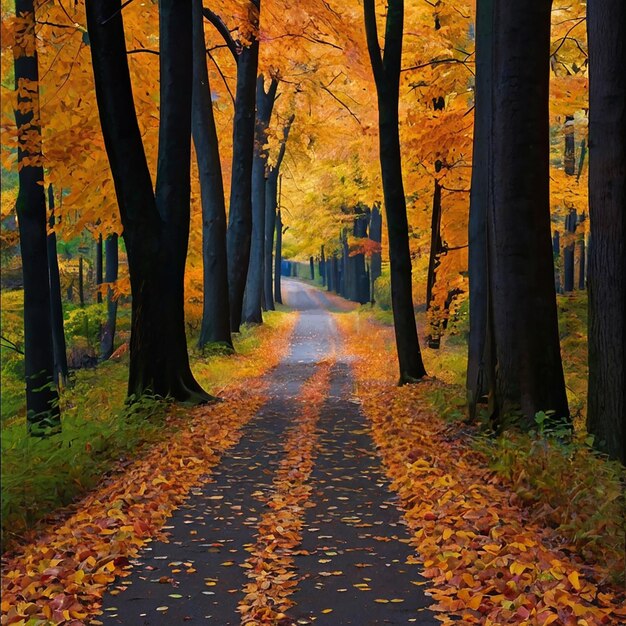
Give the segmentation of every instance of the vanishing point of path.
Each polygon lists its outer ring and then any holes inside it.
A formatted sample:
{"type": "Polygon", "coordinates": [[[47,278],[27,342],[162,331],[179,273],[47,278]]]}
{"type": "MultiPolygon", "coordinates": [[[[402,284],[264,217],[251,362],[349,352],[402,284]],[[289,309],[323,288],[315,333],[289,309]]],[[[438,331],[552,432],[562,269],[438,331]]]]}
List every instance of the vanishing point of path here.
{"type": "Polygon", "coordinates": [[[314,624],[318,626],[405,624],[431,625],[438,623],[426,608],[431,600],[424,594],[418,566],[406,562],[414,552],[408,543],[409,536],[385,478],[359,406],[352,394],[350,355],[342,353],[333,318],[329,313],[339,300],[328,298],[322,291],[287,279],[282,286],[285,303],[300,312],[287,357],[268,375],[269,399],[244,429],[240,442],[226,453],[209,481],[193,489],[186,501],[168,521],[169,543],[151,542],[134,562],[130,576],[121,580],[114,594],[103,597],[104,624],[148,625],[195,624],[237,625],[242,621],[237,608],[244,597],[247,579],[245,563],[258,536],[258,525],[268,507],[266,503],[290,430],[296,427],[303,407],[298,395],[324,359],[331,359],[329,384],[319,412],[313,468],[307,480],[312,492],[303,511],[302,543],[292,552],[298,584],[291,599],[296,602],[279,624],[314,624]]]}

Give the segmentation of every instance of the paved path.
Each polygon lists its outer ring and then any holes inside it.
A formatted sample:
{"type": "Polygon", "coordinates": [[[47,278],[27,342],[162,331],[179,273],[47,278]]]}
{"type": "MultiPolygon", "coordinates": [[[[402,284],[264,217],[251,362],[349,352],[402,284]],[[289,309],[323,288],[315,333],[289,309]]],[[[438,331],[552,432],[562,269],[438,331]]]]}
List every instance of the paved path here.
{"type": "MultiPolygon", "coordinates": [[[[298,419],[298,392],[315,371],[317,364],[338,346],[338,337],[330,311],[347,307],[339,299],[296,281],[284,280],[282,293],[286,304],[300,312],[288,356],[268,376],[271,397],[244,430],[239,445],[227,452],[212,476],[212,481],[193,489],[186,503],[176,511],[167,525],[170,543],[154,542],[141,552],[129,576],[104,601],[104,623],[137,626],[188,623],[227,626],[241,623],[237,606],[244,596],[246,548],[255,542],[258,522],[266,509],[262,496],[271,489],[274,472],[283,455],[286,429],[298,419]]],[[[438,623],[426,608],[430,600],[423,594],[418,566],[405,564],[412,551],[407,543],[408,535],[388,487],[359,408],[352,396],[352,381],[348,355],[338,354],[331,370],[330,392],[324,401],[318,426],[319,440],[315,466],[309,480],[313,489],[309,508],[305,509],[303,540],[295,558],[299,587],[292,597],[296,604],[280,624],[315,624],[319,626],[405,624],[433,625],[438,623]]]]}

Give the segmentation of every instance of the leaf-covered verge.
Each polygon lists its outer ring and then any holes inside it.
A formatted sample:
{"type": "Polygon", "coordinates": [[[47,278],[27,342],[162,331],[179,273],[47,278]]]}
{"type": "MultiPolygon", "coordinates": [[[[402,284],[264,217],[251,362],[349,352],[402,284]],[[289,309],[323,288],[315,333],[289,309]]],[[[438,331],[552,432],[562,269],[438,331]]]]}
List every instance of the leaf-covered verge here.
{"type": "Polygon", "coordinates": [[[462,415],[462,388],[433,379],[414,385],[396,387],[395,361],[386,355],[393,343],[393,331],[358,314],[337,316],[351,351],[360,357],[355,364],[357,391],[392,484],[401,498],[407,522],[413,531],[417,557],[424,563],[426,576],[432,580],[431,594],[438,609],[467,623],[502,624],[612,624],[626,619],[619,579],[624,570],[623,499],[620,482],[624,477],[623,469],[593,453],[584,443],[564,443],[540,433],[528,436],[507,434],[498,439],[488,439],[452,417],[462,415]]]}
{"type": "MultiPolygon", "coordinates": [[[[3,549],[31,541],[41,530],[41,519],[45,527],[51,514],[99,484],[104,476],[125,470],[134,459],[152,454],[154,444],[169,440],[176,432],[193,426],[191,415],[157,398],[145,398],[129,407],[124,404],[128,363],[123,359],[117,362],[109,361],[94,369],[77,371],[73,385],[62,393],[63,411],[63,432],[44,439],[28,438],[23,418],[12,420],[2,428],[2,513],[3,549]]],[[[236,355],[203,357],[200,353],[192,354],[192,366],[202,384],[214,394],[225,397],[234,382],[245,387],[246,381],[256,378],[275,365],[284,351],[295,320],[295,315],[277,312],[268,315],[264,326],[244,328],[236,340],[236,355]]]]}

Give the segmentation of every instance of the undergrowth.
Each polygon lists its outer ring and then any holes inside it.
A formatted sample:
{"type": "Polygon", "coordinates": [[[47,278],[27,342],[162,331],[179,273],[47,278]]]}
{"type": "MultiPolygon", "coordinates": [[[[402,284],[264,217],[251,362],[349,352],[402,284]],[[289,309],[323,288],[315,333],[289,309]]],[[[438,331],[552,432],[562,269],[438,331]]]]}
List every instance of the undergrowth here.
{"type": "MultiPolygon", "coordinates": [[[[62,432],[46,438],[28,437],[23,412],[19,411],[3,420],[1,448],[2,458],[1,480],[2,494],[1,518],[2,530],[2,549],[32,532],[38,522],[93,488],[112,467],[121,460],[136,458],[153,444],[168,437],[173,429],[169,418],[175,414],[169,401],[147,396],[130,405],[125,404],[129,360],[125,357],[120,361],[108,361],[93,369],[78,370],[73,373],[72,382],[61,394],[62,432]]],[[[190,351],[192,368],[199,382],[210,392],[217,395],[230,381],[258,375],[265,370],[267,359],[256,358],[256,351],[271,343],[276,330],[288,324],[288,315],[280,311],[266,315],[264,326],[244,326],[241,333],[234,337],[236,354],[205,356],[198,348],[190,351]]],[[[10,392],[23,402],[23,386],[14,385],[10,392]]],[[[2,403],[4,408],[7,398],[3,384],[2,403]]],[[[19,406],[17,399],[12,405],[19,406]]]]}
{"type": "MultiPolygon", "coordinates": [[[[625,563],[624,559],[626,543],[625,498],[626,472],[619,462],[612,462],[593,450],[591,438],[580,431],[569,437],[562,432],[551,432],[543,428],[542,416],[538,413],[536,429],[528,433],[510,430],[498,436],[475,429],[471,434],[472,445],[484,455],[487,464],[514,492],[522,504],[529,509],[533,520],[553,528],[563,537],[566,547],[582,556],[586,562],[599,564],[613,583],[626,581],[625,563]]],[[[436,411],[445,419],[457,421],[466,417],[461,387],[442,385],[428,394],[428,400],[436,411]]]]}

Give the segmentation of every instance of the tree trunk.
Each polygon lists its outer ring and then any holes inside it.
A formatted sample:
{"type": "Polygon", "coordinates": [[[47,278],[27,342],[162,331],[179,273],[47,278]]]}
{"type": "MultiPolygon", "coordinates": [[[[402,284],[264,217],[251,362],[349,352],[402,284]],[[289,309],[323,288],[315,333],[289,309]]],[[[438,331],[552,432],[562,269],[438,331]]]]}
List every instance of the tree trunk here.
{"type": "Polygon", "coordinates": [[[107,292],[107,320],[104,326],[101,339],[101,360],[108,360],[113,353],[116,327],[117,307],[117,299],[114,299],[114,295],[112,285],[118,280],[118,267],[119,263],[118,246],[118,234],[111,234],[105,241],[105,281],[108,285],[107,292]]]}
{"type": "Polygon", "coordinates": [[[566,114],[565,124],[564,168],[565,173],[570,176],[574,175],[576,170],[575,153],[575,149],[574,116],[566,114]]]}
{"type": "Polygon", "coordinates": [[[554,230],[552,241],[553,249],[553,254],[555,269],[555,290],[557,294],[562,293],[560,273],[559,269],[560,249],[560,235],[558,230],[554,230]]]}
{"type": "Polygon", "coordinates": [[[574,235],[577,223],[577,215],[575,210],[571,209],[565,221],[565,231],[570,234],[569,237],[570,240],[564,248],[563,257],[564,279],[564,292],[567,293],[574,291],[574,278],[575,274],[574,257],[575,248],[574,235]]]}
{"type": "Polygon", "coordinates": [[[264,78],[262,74],[257,78],[256,97],[256,105],[257,109],[255,129],[255,138],[252,174],[252,235],[249,264],[243,305],[242,320],[247,323],[262,323],[262,309],[264,274],[265,209],[266,185],[266,169],[268,153],[265,147],[267,140],[267,131],[271,117],[278,85],[277,79],[272,78],[268,91],[265,91],[264,78]]]}
{"type": "Polygon", "coordinates": [[[469,252],[469,323],[467,379],[466,383],[469,419],[473,421],[476,417],[478,404],[488,396],[493,396],[493,381],[491,374],[493,369],[491,296],[489,286],[489,268],[487,214],[491,199],[490,178],[492,120],[491,116],[493,83],[492,69],[494,36],[494,0],[477,0],[476,17],[476,50],[475,113],[473,147],[473,159],[468,230],[469,252]]]}
{"type": "Polygon", "coordinates": [[[320,251],[319,272],[322,284],[322,286],[326,286],[326,260],[325,255],[324,246],[322,243],[320,251]]]}
{"type": "Polygon", "coordinates": [[[589,376],[587,429],[595,437],[594,446],[626,465],[626,158],[626,37],[626,4],[621,0],[588,3],[589,77],[590,111],[589,116],[589,161],[590,237],[588,257],[589,329],[589,376]]]}
{"type": "Polygon", "coordinates": [[[276,215],[276,244],[275,259],[274,282],[274,303],[283,304],[281,290],[282,257],[282,227],[281,210],[279,205],[276,215]]]}
{"type": "Polygon", "coordinates": [[[85,303],[84,294],[84,259],[81,253],[79,256],[78,280],[79,302],[81,307],[84,307],[85,303]]]}
{"type": "MultiPolygon", "coordinates": [[[[238,55],[237,68],[237,78],[233,132],[233,150],[229,215],[227,235],[229,299],[232,332],[239,332],[242,317],[244,294],[250,257],[252,229],[252,178],[255,126],[255,93],[258,63],[259,43],[255,33],[249,46],[243,47],[238,55]]],[[[256,10],[253,28],[257,31],[259,23],[260,0],[249,0],[256,10]]]]}
{"type": "Polygon", "coordinates": [[[134,107],[127,57],[120,0],[87,0],[86,9],[99,113],[122,219],[130,273],[133,309],[132,314],[128,396],[135,399],[146,392],[187,402],[205,402],[211,398],[198,384],[189,367],[184,320],[184,273],[189,226],[192,53],[191,5],[181,5],[173,0],[160,0],[160,16],[161,114],[159,136],[158,177],[156,196],[153,190],[134,107]]]}
{"type": "Polygon", "coordinates": [[[97,239],[96,246],[96,302],[100,305],[102,302],[102,295],[100,290],[103,280],[103,241],[102,234],[99,234],[97,239]]]}
{"type": "Polygon", "coordinates": [[[15,0],[16,14],[21,16],[22,24],[15,34],[14,53],[15,87],[18,92],[17,101],[18,105],[14,111],[18,135],[19,188],[16,207],[20,238],[24,289],[24,326],[27,426],[29,433],[33,435],[44,435],[50,429],[60,429],[60,414],[57,391],[54,385],[54,360],[52,334],[49,272],[47,252],[46,209],[41,148],[41,133],[39,113],[38,61],[35,37],[35,9],[33,0],[15,0]]]}
{"type": "Polygon", "coordinates": [[[266,215],[265,219],[264,264],[264,286],[265,302],[267,310],[275,310],[275,306],[273,290],[273,260],[274,234],[276,230],[276,219],[278,180],[278,169],[272,169],[269,173],[266,182],[266,196],[265,205],[266,215]]]}
{"type": "Polygon", "coordinates": [[[512,421],[525,428],[535,427],[535,414],[541,411],[549,412],[553,421],[570,421],[560,353],[551,237],[549,183],[549,61],[551,0],[521,0],[515,3],[495,3],[495,47],[493,55],[492,146],[490,157],[490,187],[493,191],[488,213],[490,286],[492,298],[496,364],[493,371],[496,393],[493,419],[495,427],[503,427],[512,421]]]}
{"type": "Polygon", "coordinates": [[[50,232],[47,237],[47,254],[49,271],[51,328],[53,345],[54,361],[54,379],[57,386],[65,386],[68,376],[68,367],[63,312],[57,251],[57,245],[56,234],[54,230],[55,222],[54,208],[55,209],[53,186],[49,184],[48,191],[48,203],[50,212],[49,221],[50,232]]]}
{"type": "Polygon", "coordinates": [[[427,278],[426,303],[426,310],[429,310],[432,303],[433,295],[433,289],[435,284],[436,270],[439,264],[439,257],[442,247],[441,232],[441,215],[442,211],[441,198],[441,186],[438,180],[435,180],[433,199],[433,205],[431,221],[431,240],[428,271],[427,278]]]}
{"type": "MultiPolygon", "coordinates": [[[[374,290],[375,282],[382,273],[382,256],[381,249],[372,253],[370,261],[370,280],[371,284],[370,289],[371,302],[374,303],[375,299],[374,290]]],[[[382,240],[382,217],[378,206],[374,206],[370,215],[370,220],[369,235],[370,239],[380,245],[382,240]]]]}
{"type": "Polygon", "coordinates": [[[426,375],[421,355],[415,319],[412,294],[412,268],[408,234],[408,224],[402,174],[399,134],[399,84],[401,64],[404,11],[404,0],[389,0],[386,22],[385,49],[383,58],[379,47],[376,21],[375,0],[363,0],[368,47],[378,93],[380,156],[384,197],[388,231],[391,272],[392,305],[394,317],[394,325],[400,372],[399,380],[400,384],[416,381],[426,375]]]}
{"type": "Polygon", "coordinates": [[[211,92],[206,60],[206,50],[203,21],[202,0],[193,0],[193,84],[192,129],[201,188],[202,213],[203,287],[203,312],[199,343],[201,348],[210,343],[226,345],[229,349],[233,348],[230,330],[230,316],[226,235],[226,214],[223,181],[218,139],[212,104],[211,92]]]}
{"type": "MultiPolygon", "coordinates": [[[[351,257],[352,262],[354,286],[354,300],[362,305],[370,301],[370,290],[369,277],[366,268],[365,257],[365,253],[358,253],[351,257]]],[[[367,239],[368,214],[365,211],[357,214],[354,221],[354,229],[353,233],[355,238],[363,240],[367,239]]]]}

